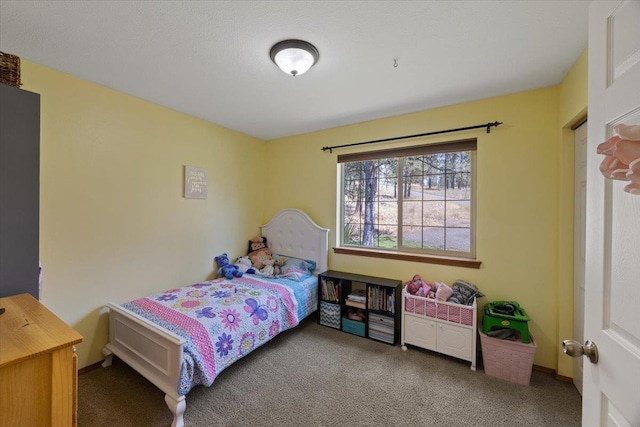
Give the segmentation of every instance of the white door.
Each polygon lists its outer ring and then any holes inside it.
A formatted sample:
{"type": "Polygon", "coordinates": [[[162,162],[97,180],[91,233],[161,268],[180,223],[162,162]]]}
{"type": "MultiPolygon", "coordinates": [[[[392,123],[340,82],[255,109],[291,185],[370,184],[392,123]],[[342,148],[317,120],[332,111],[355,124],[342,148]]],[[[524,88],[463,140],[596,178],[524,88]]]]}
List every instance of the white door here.
{"type": "Polygon", "coordinates": [[[595,342],[599,351],[599,361],[595,364],[584,359],[583,396],[583,426],[640,426],[640,195],[632,195],[622,190],[630,182],[605,179],[598,168],[605,156],[596,153],[596,147],[613,135],[613,126],[620,124],[640,124],[640,2],[636,0],[619,1],[594,1],[590,7],[589,30],[589,102],[587,180],[585,278],[585,323],[584,338],[595,342]]]}
{"type": "MultiPolygon", "coordinates": [[[[574,214],[575,221],[574,234],[574,329],[573,338],[580,343],[584,342],[584,296],[585,278],[584,274],[585,264],[585,223],[586,207],[587,153],[587,124],[585,123],[575,129],[574,137],[575,145],[574,214]]],[[[584,358],[574,358],[573,383],[582,395],[582,383],[584,358]]]]}

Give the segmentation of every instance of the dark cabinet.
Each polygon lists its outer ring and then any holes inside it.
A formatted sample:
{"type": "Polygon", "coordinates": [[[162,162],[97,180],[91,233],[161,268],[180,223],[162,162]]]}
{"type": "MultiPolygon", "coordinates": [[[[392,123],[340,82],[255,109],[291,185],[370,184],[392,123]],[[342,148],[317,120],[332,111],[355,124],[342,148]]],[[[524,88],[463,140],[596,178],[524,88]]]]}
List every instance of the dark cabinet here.
{"type": "Polygon", "coordinates": [[[29,293],[39,299],[39,181],[40,159],[40,95],[0,83],[0,297],[24,293],[29,293]]]}

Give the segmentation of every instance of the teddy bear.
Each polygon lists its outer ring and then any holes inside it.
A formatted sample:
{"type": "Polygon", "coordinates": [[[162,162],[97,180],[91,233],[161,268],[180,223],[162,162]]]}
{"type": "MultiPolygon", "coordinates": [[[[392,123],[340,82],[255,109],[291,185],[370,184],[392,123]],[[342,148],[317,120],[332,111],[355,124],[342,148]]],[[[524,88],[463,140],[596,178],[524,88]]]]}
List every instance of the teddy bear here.
{"type": "Polygon", "coordinates": [[[252,265],[256,270],[260,270],[266,265],[264,261],[272,258],[272,254],[271,249],[267,247],[267,241],[265,237],[258,237],[249,241],[249,246],[247,255],[252,263],[252,265]]]}
{"type": "Polygon", "coordinates": [[[249,254],[252,252],[262,249],[267,247],[267,239],[264,237],[255,237],[249,241],[249,246],[247,252],[249,254]]]}
{"type": "Polygon", "coordinates": [[[288,258],[280,256],[282,257],[280,257],[276,258],[273,265],[274,271],[274,276],[278,276],[282,274],[282,268],[286,262],[288,258]]]}
{"type": "Polygon", "coordinates": [[[243,273],[251,274],[255,274],[255,270],[252,265],[252,263],[248,256],[240,256],[242,257],[238,257],[234,263],[235,266],[237,266],[239,271],[243,273]]]}
{"type": "Polygon", "coordinates": [[[262,268],[256,271],[256,274],[269,277],[270,276],[274,276],[274,267],[275,259],[271,258],[263,261],[264,265],[262,268]]]}
{"type": "Polygon", "coordinates": [[[234,277],[242,277],[243,273],[239,270],[238,266],[231,264],[228,256],[226,252],[214,258],[219,268],[217,272],[218,277],[225,277],[230,280],[234,277]]]}

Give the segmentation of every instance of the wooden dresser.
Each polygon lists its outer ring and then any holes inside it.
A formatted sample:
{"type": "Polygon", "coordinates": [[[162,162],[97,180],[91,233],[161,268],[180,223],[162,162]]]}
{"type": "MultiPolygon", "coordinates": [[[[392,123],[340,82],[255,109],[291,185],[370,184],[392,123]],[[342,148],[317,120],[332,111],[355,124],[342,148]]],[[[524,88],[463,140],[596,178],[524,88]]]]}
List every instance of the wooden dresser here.
{"type": "Polygon", "coordinates": [[[83,338],[80,334],[71,328],[28,293],[0,298],[0,307],[6,310],[0,317],[0,423],[3,427],[46,426],[75,426],[77,410],[77,358],[74,345],[81,342],[83,338]]]}

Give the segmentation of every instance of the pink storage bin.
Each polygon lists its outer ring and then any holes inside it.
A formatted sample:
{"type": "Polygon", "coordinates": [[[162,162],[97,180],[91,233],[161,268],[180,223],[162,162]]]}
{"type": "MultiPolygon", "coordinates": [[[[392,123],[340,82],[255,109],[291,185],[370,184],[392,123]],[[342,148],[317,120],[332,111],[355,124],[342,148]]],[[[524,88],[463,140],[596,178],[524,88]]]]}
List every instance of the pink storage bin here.
{"type": "Polygon", "coordinates": [[[479,330],[480,335],[484,370],[487,375],[523,385],[529,386],[536,346],[533,336],[531,336],[531,343],[525,344],[520,341],[513,341],[490,337],[479,330]]]}

